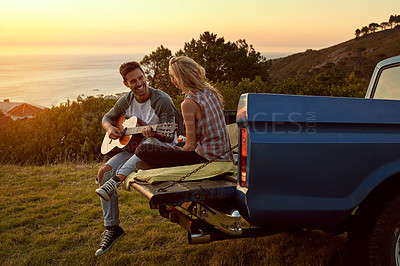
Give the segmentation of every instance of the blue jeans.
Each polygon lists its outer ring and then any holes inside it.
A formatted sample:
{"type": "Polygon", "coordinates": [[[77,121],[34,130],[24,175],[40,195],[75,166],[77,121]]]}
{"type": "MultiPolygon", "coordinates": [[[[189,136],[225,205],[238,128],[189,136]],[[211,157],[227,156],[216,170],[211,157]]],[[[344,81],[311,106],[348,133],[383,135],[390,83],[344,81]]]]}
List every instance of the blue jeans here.
{"type": "MultiPolygon", "coordinates": [[[[112,169],[104,174],[102,181],[99,186],[101,186],[111,178],[117,174],[121,174],[127,176],[131,173],[137,171],[135,167],[136,162],[141,161],[138,157],[132,153],[126,152],[124,151],[112,157],[106,164],[112,167],[112,169]]],[[[102,209],[103,209],[104,225],[109,226],[119,225],[120,221],[119,218],[118,193],[116,189],[115,192],[110,196],[110,201],[106,201],[103,199],[101,199],[102,209]]]]}
{"type": "MultiPolygon", "coordinates": [[[[135,164],[141,160],[133,153],[124,151],[117,154],[107,161],[106,165],[109,165],[112,169],[104,174],[100,186],[107,182],[111,178],[117,174],[128,176],[131,172],[136,172],[135,164]]],[[[117,189],[111,196],[108,202],[103,199],[101,201],[103,212],[104,222],[104,226],[112,226],[119,225],[120,221],[119,218],[118,195],[117,189]]],[[[143,141],[143,143],[156,143],[160,145],[166,145],[154,138],[148,138],[143,141]]]]}

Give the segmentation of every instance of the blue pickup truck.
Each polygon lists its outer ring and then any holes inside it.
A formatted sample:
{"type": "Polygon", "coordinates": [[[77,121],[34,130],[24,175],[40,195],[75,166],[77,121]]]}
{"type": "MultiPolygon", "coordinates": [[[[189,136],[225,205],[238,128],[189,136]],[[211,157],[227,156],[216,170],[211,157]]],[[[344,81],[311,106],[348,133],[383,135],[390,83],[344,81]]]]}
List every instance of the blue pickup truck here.
{"type": "Polygon", "coordinates": [[[133,187],[149,199],[150,207],[159,209],[159,214],[179,224],[188,231],[188,241],[193,244],[227,239],[266,236],[289,230],[304,228],[323,230],[332,233],[348,232],[349,243],[358,265],[400,265],[400,55],[377,63],[365,98],[351,98],[258,94],[249,93],[241,96],[238,106],[235,127],[238,137],[232,141],[238,143],[237,156],[237,174],[228,174],[201,181],[150,184],[132,183],[133,187]]]}

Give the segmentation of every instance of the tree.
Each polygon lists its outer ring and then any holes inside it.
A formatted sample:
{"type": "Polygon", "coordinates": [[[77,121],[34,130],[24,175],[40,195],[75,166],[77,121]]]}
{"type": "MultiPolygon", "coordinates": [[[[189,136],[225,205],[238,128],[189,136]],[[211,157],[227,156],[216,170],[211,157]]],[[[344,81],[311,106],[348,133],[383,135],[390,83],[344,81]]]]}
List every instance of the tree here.
{"type": "Polygon", "coordinates": [[[230,43],[230,51],[224,55],[225,62],[225,66],[227,70],[227,80],[236,82],[240,82],[243,78],[244,79],[248,78],[252,80],[258,76],[264,81],[269,81],[268,67],[266,59],[258,52],[256,52],[252,45],[248,45],[245,40],[239,40],[234,43],[230,43]]]}
{"type": "Polygon", "coordinates": [[[101,125],[101,117],[115,104],[115,100],[90,97],[83,99],[79,97],[76,102],[68,102],[57,107],[53,107],[38,114],[33,118],[25,120],[10,120],[7,127],[0,127],[0,134],[6,141],[0,142],[0,154],[4,154],[0,158],[0,163],[37,164],[46,164],[64,162],[82,162],[86,161],[101,160],[100,148],[105,133],[101,125]]]}
{"type": "Polygon", "coordinates": [[[245,40],[239,40],[234,43],[230,42],[226,43],[224,37],[218,38],[217,35],[209,32],[204,32],[197,41],[193,39],[189,43],[185,43],[183,50],[178,51],[176,55],[185,55],[192,58],[205,68],[208,79],[215,81],[232,81],[236,83],[240,82],[244,78],[254,79],[256,76],[260,76],[263,80],[268,80],[269,78],[266,60],[261,54],[255,51],[252,45],[248,45],[245,40]]]}
{"type": "Polygon", "coordinates": [[[355,32],[356,38],[359,38],[361,33],[360,29],[357,29],[355,32]]]}
{"type": "Polygon", "coordinates": [[[390,26],[389,22],[382,22],[380,25],[383,30],[385,30],[385,29],[390,27],[390,26]]]}
{"type": "Polygon", "coordinates": [[[172,97],[179,94],[179,90],[170,82],[169,72],[168,74],[169,61],[172,57],[172,52],[168,48],[164,48],[162,45],[159,47],[149,55],[145,56],[140,63],[143,67],[148,81],[150,86],[156,88],[160,89],[164,91],[172,97]]]}
{"type": "Polygon", "coordinates": [[[361,32],[363,35],[367,35],[368,34],[370,30],[369,27],[365,26],[363,28],[362,26],[361,32]]]}
{"type": "Polygon", "coordinates": [[[207,76],[210,80],[219,80],[217,79],[225,80],[224,75],[224,67],[222,63],[222,59],[225,53],[227,52],[224,38],[217,38],[218,35],[207,32],[203,33],[198,41],[192,39],[189,43],[185,43],[183,50],[178,51],[176,55],[184,55],[189,56],[205,68],[207,76]]]}
{"type": "Polygon", "coordinates": [[[398,25],[400,24],[400,16],[396,15],[394,16],[395,18],[395,24],[398,25]]]}
{"type": "Polygon", "coordinates": [[[389,24],[391,27],[392,29],[394,24],[396,27],[399,23],[400,25],[400,16],[396,15],[391,15],[389,19],[389,24]]]}
{"type": "MultiPolygon", "coordinates": [[[[207,77],[209,81],[220,82],[232,82],[237,85],[243,79],[248,79],[252,80],[258,77],[261,81],[269,82],[269,76],[268,72],[269,62],[258,52],[256,52],[252,45],[248,45],[245,40],[239,40],[235,42],[225,42],[224,37],[220,38],[215,34],[208,32],[204,32],[197,41],[193,39],[189,42],[184,44],[184,48],[180,50],[175,54],[176,56],[185,55],[192,58],[205,68],[207,77]]],[[[162,45],[149,55],[145,56],[141,62],[150,86],[163,90],[170,95],[176,107],[178,107],[183,99],[181,92],[174,86],[170,80],[168,70],[169,64],[172,54],[170,50],[162,45]]]]}
{"type": "MultiPolygon", "coordinates": [[[[387,28],[393,28],[393,26],[398,26],[396,25],[400,24],[400,16],[396,15],[391,15],[388,22],[383,22],[380,24],[374,23],[370,23],[369,26],[365,26],[361,29],[360,34],[365,35],[366,35],[371,32],[372,33],[373,33],[380,28],[384,30],[387,28]]],[[[356,38],[358,38],[358,28],[356,31],[356,38]]]]}
{"type": "Polygon", "coordinates": [[[380,26],[379,24],[375,23],[371,23],[370,22],[369,27],[370,32],[375,33],[375,32],[380,26]]]}

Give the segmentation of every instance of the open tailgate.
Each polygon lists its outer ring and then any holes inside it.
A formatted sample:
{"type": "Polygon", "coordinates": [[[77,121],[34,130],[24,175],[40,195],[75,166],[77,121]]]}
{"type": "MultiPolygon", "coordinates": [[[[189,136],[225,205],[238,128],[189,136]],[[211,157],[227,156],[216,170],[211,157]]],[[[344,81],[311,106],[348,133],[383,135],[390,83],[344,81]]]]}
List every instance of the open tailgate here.
{"type": "Polygon", "coordinates": [[[214,178],[198,181],[170,182],[164,182],[156,184],[140,183],[133,183],[130,185],[147,198],[150,202],[150,207],[155,208],[159,205],[179,206],[185,202],[194,201],[199,201],[220,199],[233,198],[235,194],[237,175],[222,175],[214,178]]]}

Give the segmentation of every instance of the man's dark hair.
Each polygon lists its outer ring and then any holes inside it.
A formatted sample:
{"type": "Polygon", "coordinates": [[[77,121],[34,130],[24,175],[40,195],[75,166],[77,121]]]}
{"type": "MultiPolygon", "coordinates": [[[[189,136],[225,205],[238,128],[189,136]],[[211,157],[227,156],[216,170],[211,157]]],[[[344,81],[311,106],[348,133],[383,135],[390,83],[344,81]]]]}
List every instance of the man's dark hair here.
{"type": "Polygon", "coordinates": [[[141,67],[141,66],[138,62],[132,61],[133,62],[128,62],[124,63],[121,65],[119,70],[121,75],[122,76],[124,81],[127,82],[126,77],[126,76],[128,73],[137,69],[140,69],[143,74],[145,73],[141,67]]]}

